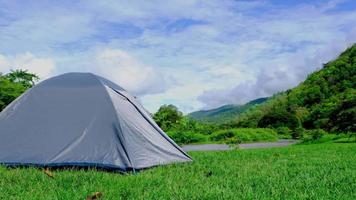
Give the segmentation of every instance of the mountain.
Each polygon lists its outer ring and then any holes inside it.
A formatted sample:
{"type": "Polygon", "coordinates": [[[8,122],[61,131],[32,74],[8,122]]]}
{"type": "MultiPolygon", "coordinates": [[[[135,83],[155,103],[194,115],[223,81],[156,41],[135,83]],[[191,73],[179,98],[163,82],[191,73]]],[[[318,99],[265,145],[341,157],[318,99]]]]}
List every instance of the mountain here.
{"type": "Polygon", "coordinates": [[[291,129],[301,128],[312,129],[323,129],[330,132],[356,132],[356,43],[346,50],[336,59],[325,64],[322,69],[311,74],[300,84],[296,87],[280,94],[275,95],[264,103],[250,109],[243,113],[241,113],[235,121],[235,126],[250,127],[287,127],[291,129]]]}
{"type": "Polygon", "coordinates": [[[226,105],[215,109],[193,112],[187,116],[202,122],[225,124],[231,127],[266,127],[277,128],[281,127],[288,128],[296,132],[302,128],[307,129],[323,129],[329,132],[344,132],[342,133],[356,132],[356,43],[343,52],[336,59],[324,64],[323,68],[308,75],[306,79],[296,87],[274,95],[268,98],[257,99],[244,105],[226,105]]]}
{"type": "Polygon", "coordinates": [[[260,98],[249,102],[243,105],[235,105],[229,104],[231,105],[226,105],[213,109],[208,110],[204,110],[193,112],[187,115],[190,118],[192,118],[199,121],[207,123],[224,123],[228,121],[230,121],[235,118],[241,113],[254,106],[262,103],[266,101],[268,99],[266,98],[260,98]]]}

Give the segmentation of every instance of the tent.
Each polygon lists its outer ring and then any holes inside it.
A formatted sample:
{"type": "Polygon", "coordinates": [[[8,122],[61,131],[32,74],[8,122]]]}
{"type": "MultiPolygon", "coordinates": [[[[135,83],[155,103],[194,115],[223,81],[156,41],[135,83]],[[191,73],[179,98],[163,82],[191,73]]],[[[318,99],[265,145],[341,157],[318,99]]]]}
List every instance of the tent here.
{"type": "Polygon", "coordinates": [[[172,140],[161,130],[148,113],[133,96],[119,86],[108,80],[90,73],[68,73],[45,80],[27,91],[4,109],[0,114],[0,163],[9,166],[43,166],[48,167],[74,166],[106,168],[125,171],[145,168],[172,163],[191,161],[190,157],[172,140]]]}

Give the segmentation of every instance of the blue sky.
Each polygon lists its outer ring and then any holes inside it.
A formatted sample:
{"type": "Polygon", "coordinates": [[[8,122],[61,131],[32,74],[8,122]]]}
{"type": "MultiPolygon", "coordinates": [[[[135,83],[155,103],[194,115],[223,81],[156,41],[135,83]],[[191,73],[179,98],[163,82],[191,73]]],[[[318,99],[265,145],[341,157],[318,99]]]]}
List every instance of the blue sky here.
{"type": "Polygon", "coordinates": [[[334,58],[342,51],[356,41],[356,1],[351,0],[295,1],[273,0],[198,0],[184,1],[180,0],[164,1],[123,1],[117,0],[95,1],[33,1],[0,0],[0,72],[7,73],[10,69],[23,68],[39,74],[43,79],[63,73],[75,71],[89,71],[107,77],[138,96],[143,104],[153,113],[161,104],[175,104],[184,112],[215,107],[226,104],[240,104],[256,98],[268,96],[295,86],[310,73],[321,68],[322,64],[334,58]]]}

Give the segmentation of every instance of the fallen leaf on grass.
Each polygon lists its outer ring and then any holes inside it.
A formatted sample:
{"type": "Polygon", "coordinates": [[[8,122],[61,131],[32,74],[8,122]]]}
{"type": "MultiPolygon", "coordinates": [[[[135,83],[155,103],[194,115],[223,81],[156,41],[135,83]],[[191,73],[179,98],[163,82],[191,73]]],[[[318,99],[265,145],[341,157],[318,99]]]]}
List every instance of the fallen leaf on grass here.
{"type": "Polygon", "coordinates": [[[93,200],[98,199],[102,197],[102,193],[100,192],[95,192],[94,194],[90,195],[87,196],[86,200],[93,200]]]}
{"type": "Polygon", "coordinates": [[[54,176],[47,167],[44,171],[44,172],[48,177],[53,178],[54,178],[54,176]]]}

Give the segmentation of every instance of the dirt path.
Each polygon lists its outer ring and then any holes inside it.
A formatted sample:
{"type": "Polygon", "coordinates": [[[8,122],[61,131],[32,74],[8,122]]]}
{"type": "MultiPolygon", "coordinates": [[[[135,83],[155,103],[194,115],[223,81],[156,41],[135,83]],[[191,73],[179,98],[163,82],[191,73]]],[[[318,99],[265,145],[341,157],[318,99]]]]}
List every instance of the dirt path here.
{"type": "MultiPolygon", "coordinates": [[[[286,139],[282,139],[276,142],[262,142],[254,143],[240,144],[239,147],[241,149],[247,149],[264,148],[277,147],[288,146],[296,143],[298,141],[296,140],[286,139]]],[[[185,145],[182,147],[184,151],[218,151],[229,150],[233,149],[228,145],[224,144],[203,144],[201,145],[185,145]]]]}

